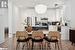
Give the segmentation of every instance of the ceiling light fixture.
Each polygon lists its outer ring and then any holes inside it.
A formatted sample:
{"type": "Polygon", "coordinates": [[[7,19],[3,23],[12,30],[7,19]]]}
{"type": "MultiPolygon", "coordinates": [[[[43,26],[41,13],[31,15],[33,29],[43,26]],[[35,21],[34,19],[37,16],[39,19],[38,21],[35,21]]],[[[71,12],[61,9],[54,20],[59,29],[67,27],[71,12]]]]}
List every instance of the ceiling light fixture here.
{"type": "Polygon", "coordinates": [[[35,11],[39,14],[44,14],[47,10],[47,6],[42,4],[37,5],[35,7],[35,11]]]}

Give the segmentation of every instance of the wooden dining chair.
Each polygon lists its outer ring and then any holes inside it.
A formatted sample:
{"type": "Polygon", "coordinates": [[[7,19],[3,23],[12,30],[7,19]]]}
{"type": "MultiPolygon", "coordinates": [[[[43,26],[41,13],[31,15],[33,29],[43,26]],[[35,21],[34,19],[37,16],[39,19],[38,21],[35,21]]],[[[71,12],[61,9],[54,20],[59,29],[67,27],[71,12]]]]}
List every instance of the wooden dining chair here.
{"type": "Polygon", "coordinates": [[[40,43],[41,49],[42,50],[43,48],[43,41],[44,35],[42,31],[33,31],[32,34],[32,50],[33,50],[34,44],[36,41],[39,45],[40,43]]]}
{"type": "Polygon", "coordinates": [[[32,31],[32,27],[31,26],[27,26],[26,30],[27,32],[31,32],[32,31]]]}
{"type": "Polygon", "coordinates": [[[56,31],[50,31],[48,34],[46,41],[47,39],[48,43],[48,46],[51,42],[55,43],[55,48],[56,50],[58,46],[58,50],[60,50],[61,49],[62,50],[61,39],[61,35],[60,32],[56,31]],[[59,47],[60,47],[60,48],[59,49],[59,47]]]}
{"type": "Polygon", "coordinates": [[[20,44],[20,43],[24,43],[22,49],[23,50],[25,45],[26,44],[28,48],[28,41],[29,41],[28,37],[28,33],[25,31],[17,31],[16,33],[17,43],[16,50],[17,50],[20,44]]]}

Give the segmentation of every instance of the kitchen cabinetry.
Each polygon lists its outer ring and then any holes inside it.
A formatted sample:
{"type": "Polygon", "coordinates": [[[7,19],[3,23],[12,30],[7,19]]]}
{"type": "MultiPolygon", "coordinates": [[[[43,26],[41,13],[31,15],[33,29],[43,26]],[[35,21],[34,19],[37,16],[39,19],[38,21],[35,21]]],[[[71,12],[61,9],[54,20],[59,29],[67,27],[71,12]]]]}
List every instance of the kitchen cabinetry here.
{"type": "Polygon", "coordinates": [[[69,27],[67,26],[61,26],[61,33],[60,31],[61,35],[61,39],[64,40],[69,40],[69,27]]]}
{"type": "Polygon", "coordinates": [[[75,43],[75,29],[70,29],[69,32],[69,40],[73,43],[71,44],[75,43]]]}

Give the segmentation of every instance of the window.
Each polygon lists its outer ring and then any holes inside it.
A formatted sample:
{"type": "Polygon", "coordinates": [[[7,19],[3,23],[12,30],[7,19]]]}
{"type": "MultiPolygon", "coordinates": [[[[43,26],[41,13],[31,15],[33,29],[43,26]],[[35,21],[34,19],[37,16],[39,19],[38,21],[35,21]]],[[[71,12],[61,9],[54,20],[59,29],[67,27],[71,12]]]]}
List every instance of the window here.
{"type": "Polygon", "coordinates": [[[0,3],[0,8],[8,8],[8,0],[1,0],[0,3]]]}

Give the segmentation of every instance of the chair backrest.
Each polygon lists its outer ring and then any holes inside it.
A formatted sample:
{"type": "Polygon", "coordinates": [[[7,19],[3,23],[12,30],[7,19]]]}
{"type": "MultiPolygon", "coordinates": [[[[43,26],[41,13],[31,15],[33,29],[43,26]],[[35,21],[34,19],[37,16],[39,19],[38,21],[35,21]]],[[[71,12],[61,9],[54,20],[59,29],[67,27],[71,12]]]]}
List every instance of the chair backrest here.
{"type": "Polygon", "coordinates": [[[41,37],[39,38],[44,38],[44,35],[42,31],[33,31],[32,34],[32,38],[41,37]]]}
{"type": "Polygon", "coordinates": [[[32,27],[30,26],[29,25],[26,29],[27,32],[31,32],[32,31],[32,27]]]}
{"type": "Polygon", "coordinates": [[[50,31],[48,34],[49,39],[50,38],[55,37],[58,39],[62,38],[60,37],[60,35],[61,37],[60,32],[56,31],[50,31]]]}
{"type": "Polygon", "coordinates": [[[17,31],[16,33],[16,37],[23,37],[28,38],[28,33],[25,31],[17,31]]]}

